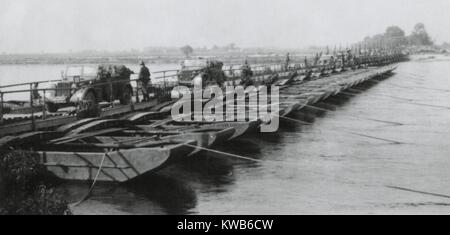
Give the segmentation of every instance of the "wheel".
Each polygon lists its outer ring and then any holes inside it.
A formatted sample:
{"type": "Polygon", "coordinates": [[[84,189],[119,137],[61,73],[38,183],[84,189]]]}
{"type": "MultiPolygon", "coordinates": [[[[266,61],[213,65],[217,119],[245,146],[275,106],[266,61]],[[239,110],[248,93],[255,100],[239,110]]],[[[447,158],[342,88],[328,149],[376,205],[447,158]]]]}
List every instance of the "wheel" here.
{"type": "Polygon", "coordinates": [[[79,102],[79,109],[77,115],[78,117],[83,118],[94,117],[98,116],[99,112],[99,109],[96,97],[94,92],[89,90],[83,98],[83,100],[79,102]]]}
{"type": "Polygon", "coordinates": [[[123,92],[120,99],[120,104],[124,105],[128,105],[132,103],[132,99],[133,93],[131,89],[129,88],[131,87],[126,87],[123,92]]]}
{"type": "Polygon", "coordinates": [[[51,113],[53,113],[57,112],[59,108],[57,104],[49,102],[46,102],[46,110],[51,113]]]}

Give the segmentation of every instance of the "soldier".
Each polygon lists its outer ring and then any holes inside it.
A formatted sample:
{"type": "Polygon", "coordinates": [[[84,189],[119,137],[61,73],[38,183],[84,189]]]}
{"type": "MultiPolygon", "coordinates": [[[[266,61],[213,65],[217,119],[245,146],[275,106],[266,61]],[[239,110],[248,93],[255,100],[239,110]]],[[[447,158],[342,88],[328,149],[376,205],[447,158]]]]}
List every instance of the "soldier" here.
{"type": "Polygon", "coordinates": [[[150,101],[149,91],[148,90],[148,86],[150,81],[150,77],[151,75],[149,70],[145,65],[144,61],[141,61],[140,66],[141,64],[141,68],[140,70],[138,80],[139,78],[140,85],[143,95],[143,101],[146,102],[150,101]]]}
{"type": "Polygon", "coordinates": [[[310,65],[309,65],[307,57],[305,56],[304,60],[305,74],[305,79],[308,80],[311,76],[313,71],[312,70],[310,67],[310,65]]]}
{"type": "Polygon", "coordinates": [[[3,99],[3,95],[0,89],[0,124],[3,124],[3,110],[4,112],[3,108],[4,110],[3,105],[4,101],[3,99]]]}
{"type": "Polygon", "coordinates": [[[334,56],[331,56],[329,62],[329,68],[330,68],[332,72],[334,72],[336,68],[336,64],[334,56]]]}
{"type": "MultiPolygon", "coordinates": [[[[230,65],[229,70],[229,76],[232,78],[234,78],[234,72],[233,65],[230,65]]],[[[234,83],[234,80],[233,81],[234,83]]]]}
{"type": "Polygon", "coordinates": [[[254,85],[254,83],[251,77],[253,76],[253,72],[247,60],[245,60],[244,64],[241,68],[241,82],[240,84],[244,86],[249,86],[254,85]]]}
{"type": "Polygon", "coordinates": [[[314,66],[318,66],[319,64],[320,58],[319,53],[316,53],[314,60],[314,66]]]}
{"type": "Polygon", "coordinates": [[[213,81],[220,87],[222,87],[226,80],[226,76],[223,70],[223,62],[218,61],[214,61],[211,65],[212,65],[212,69],[211,73],[213,81]]]}
{"type": "Polygon", "coordinates": [[[345,54],[342,52],[341,53],[341,68],[344,69],[346,68],[346,62],[347,64],[345,54]]]}
{"type": "Polygon", "coordinates": [[[32,99],[35,100],[40,100],[42,98],[40,94],[39,93],[38,89],[39,83],[34,83],[32,93],[32,99]]]}
{"type": "Polygon", "coordinates": [[[287,54],[284,67],[285,71],[288,71],[291,60],[290,58],[290,54],[288,52],[287,54]]]}
{"type": "Polygon", "coordinates": [[[97,77],[98,77],[100,81],[100,85],[99,86],[101,89],[101,99],[104,100],[109,100],[111,97],[111,93],[112,95],[110,84],[111,78],[111,74],[109,70],[107,65],[99,65],[97,73],[97,77]]]}

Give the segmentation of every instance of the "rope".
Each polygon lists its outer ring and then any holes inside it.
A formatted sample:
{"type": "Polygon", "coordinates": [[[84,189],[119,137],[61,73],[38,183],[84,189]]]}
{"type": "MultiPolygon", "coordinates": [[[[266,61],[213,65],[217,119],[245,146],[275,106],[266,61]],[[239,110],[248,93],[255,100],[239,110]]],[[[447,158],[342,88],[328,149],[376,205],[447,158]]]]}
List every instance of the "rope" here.
{"type": "MultiPolygon", "coordinates": [[[[362,95],[376,97],[389,98],[393,99],[406,101],[410,101],[411,102],[416,100],[414,99],[407,98],[392,96],[386,95],[364,94],[354,94],[347,92],[344,91],[340,93],[351,96],[362,95]]],[[[358,89],[351,88],[348,90],[352,91],[357,92],[365,92],[363,91],[358,89]]]]}
{"type": "Polygon", "coordinates": [[[448,195],[441,194],[428,192],[422,191],[411,189],[406,188],[402,187],[392,186],[387,185],[386,187],[388,188],[400,190],[410,192],[417,193],[421,194],[434,196],[439,197],[450,199],[450,196],[448,195]]]}
{"type": "Polygon", "coordinates": [[[251,162],[262,163],[269,163],[286,166],[293,167],[298,163],[297,161],[293,161],[285,159],[284,159],[281,161],[269,160],[265,160],[255,159],[238,155],[225,152],[211,149],[189,144],[185,144],[183,145],[187,146],[200,149],[206,151],[219,154],[222,155],[232,157],[237,159],[246,160],[251,162]]]}
{"type": "MultiPolygon", "coordinates": [[[[431,90],[435,91],[450,92],[450,90],[446,89],[432,88],[427,87],[413,86],[405,86],[391,83],[386,85],[400,88],[412,89],[416,89],[431,90]]],[[[381,83],[381,81],[377,81],[372,79],[373,80],[367,80],[370,81],[378,83],[381,83]]]]}
{"type": "Polygon", "coordinates": [[[91,195],[97,181],[101,171],[102,171],[103,165],[107,155],[105,152],[102,158],[101,163],[99,167],[95,177],[93,183],[92,183],[90,188],[86,195],[79,201],[74,204],[73,207],[79,206],[81,204],[87,200],[88,200],[91,195]]]}
{"type": "Polygon", "coordinates": [[[313,125],[313,123],[303,121],[287,117],[277,116],[279,115],[272,115],[275,116],[286,119],[287,120],[288,120],[299,123],[303,125],[313,125]]]}
{"type": "Polygon", "coordinates": [[[434,108],[445,109],[450,109],[450,106],[435,105],[422,103],[414,102],[399,102],[401,103],[410,104],[420,106],[430,107],[434,108]]]}
{"type": "Polygon", "coordinates": [[[376,137],[368,135],[352,132],[342,131],[348,134],[350,134],[363,137],[379,140],[386,141],[384,142],[389,142],[395,144],[406,144],[406,143],[393,140],[391,140],[383,138],[376,137]]]}
{"type": "MultiPolygon", "coordinates": [[[[365,117],[362,117],[354,115],[347,115],[343,114],[343,115],[359,119],[365,120],[369,120],[371,121],[384,123],[396,125],[400,126],[405,124],[397,122],[389,121],[382,120],[365,117]]],[[[321,111],[330,112],[337,112],[335,111],[326,109],[313,106],[309,105],[304,105],[309,108],[321,111]]]]}
{"type": "MultiPolygon", "coordinates": [[[[399,97],[383,95],[364,94],[364,95],[369,96],[376,97],[389,98],[397,100],[399,100],[398,102],[400,103],[413,105],[420,106],[430,107],[434,108],[445,109],[450,109],[450,106],[446,106],[429,104],[423,103],[415,102],[416,100],[415,99],[411,99],[399,97]]],[[[340,92],[343,94],[351,96],[356,96],[356,94],[349,93],[345,92],[340,92]]],[[[353,90],[355,90],[354,88],[353,90]]]]}
{"type": "MultiPolygon", "coordinates": [[[[187,144],[183,144],[190,147],[196,148],[210,152],[216,153],[229,156],[232,157],[244,160],[246,160],[254,162],[266,162],[267,160],[266,161],[264,160],[255,159],[238,155],[234,154],[228,153],[221,151],[211,149],[198,146],[194,145],[187,144]]],[[[276,161],[271,161],[274,162],[278,162],[276,161]]]]}
{"type": "MultiPolygon", "coordinates": [[[[379,140],[387,142],[394,144],[406,144],[405,142],[401,142],[399,141],[382,138],[368,135],[358,133],[354,132],[345,131],[344,129],[339,131],[347,134],[355,135],[372,139],[379,140]]],[[[297,122],[303,125],[305,125],[303,121],[298,120],[290,118],[279,116],[278,117],[286,119],[292,121],[297,122]]],[[[336,130],[335,130],[333,131],[335,132],[340,132],[336,130]]],[[[319,129],[319,132],[321,132],[323,131],[319,129]]],[[[311,122],[310,126],[312,124],[311,122]]],[[[334,130],[330,130],[332,131],[334,130]]]]}

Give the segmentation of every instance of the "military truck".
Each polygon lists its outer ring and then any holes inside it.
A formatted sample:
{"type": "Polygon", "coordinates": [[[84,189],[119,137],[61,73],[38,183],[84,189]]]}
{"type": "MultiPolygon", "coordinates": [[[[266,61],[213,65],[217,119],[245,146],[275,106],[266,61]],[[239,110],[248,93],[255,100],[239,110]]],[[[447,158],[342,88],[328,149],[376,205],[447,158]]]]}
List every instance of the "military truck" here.
{"type": "Polygon", "coordinates": [[[56,112],[61,108],[70,106],[74,106],[78,107],[79,115],[86,116],[95,116],[99,110],[99,103],[104,102],[113,102],[118,99],[122,105],[127,105],[131,103],[133,95],[133,89],[130,83],[130,77],[134,72],[123,65],[110,65],[88,66],[69,66],[62,73],[62,81],[54,84],[51,91],[46,94],[46,104],[48,112],[56,112]]]}
{"type": "Polygon", "coordinates": [[[182,65],[182,69],[178,76],[179,84],[184,86],[191,87],[197,84],[201,83],[203,87],[214,85],[222,86],[227,79],[227,78],[223,70],[223,62],[207,59],[200,58],[193,60],[188,60],[184,61],[182,65]]]}

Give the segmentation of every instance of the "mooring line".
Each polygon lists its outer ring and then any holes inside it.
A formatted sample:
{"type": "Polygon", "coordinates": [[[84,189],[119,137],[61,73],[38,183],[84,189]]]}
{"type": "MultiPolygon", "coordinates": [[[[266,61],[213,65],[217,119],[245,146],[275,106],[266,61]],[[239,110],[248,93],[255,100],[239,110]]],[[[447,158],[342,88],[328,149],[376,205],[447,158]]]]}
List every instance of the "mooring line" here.
{"type": "Polygon", "coordinates": [[[359,136],[373,139],[380,140],[388,142],[395,144],[406,144],[406,143],[398,141],[388,139],[377,137],[372,136],[358,133],[352,132],[342,131],[349,134],[350,134],[359,136]]]}
{"type": "MultiPolygon", "coordinates": [[[[340,129],[342,130],[328,130],[326,131],[335,132],[341,132],[353,135],[358,135],[356,136],[364,137],[372,139],[379,140],[387,142],[394,144],[407,144],[407,143],[389,139],[372,136],[358,133],[349,131],[347,131],[340,129]]],[[[292,121],[297,122],[303,125],[305,125],[303,121],[298,120],[290,118],[279,116],[277,117],[282,118],[292,121]]],[[[322,132],[321,128],[317,131],[322,132]]],[[[307,124],[310,125],[312,125],[312,123],[307,124]]]]}
{"type": "MultiPolygon", "coordinates": [[[[364,95],[376,97],[383,97],[400,100],[399,103],[409,104],[413,105],[429,107],[437,108],[442,109],[450,109],[450,106],[445,106],[429,104],[414,102],[416,101],[415,99],[411,99],[398,97],[384,95],[380,95],[364,94],[364,95]]],[[[340,92],[347,95],[354,96],[358,95],[360,94],[355,94],[344,92],[340,92]]]]}
{"type": "Polygon", "coordinates": [[[387,185],[386,187],[393,189],[395,189],[410,192],[417,193],[421,194],[434,196],[439,197],[450,199],[450,196],[448,195],[433,193],[422,191],[411,189],[400,187],[395,186],[391,186],[387,185]]]}
{"type": "Polygon", "coordinates": [[[402,73],[398,75],[401,76],[403,76],[408,78],[409,79],[413,79],[417,80],[421,79],[419,80],[424,80],[424,76],[426,75],[421,75],[405,72],[400,72],[402,73]]]}
{"type": "Polygon", "coordinates": [[[99,167],[95,177],[93,183],[92,183],[90,188],[86,195],[79,201],[74,204],[73,203],[73,207],[79,206],[81,204],[86,201],[90,197],[92,193],[99,176],[101,171],[102,171],[103,165],[105,160],[107,156],[107,153],[105,152],[101,161],[101,163],[99,167]]]}
{"type": "Polygon", "coordinates": [[[313,125],[313,123],[303,121],[287,117],[283,116],[274,115],[272,116],[276,116],[280,118],[284,118],[284,119],[299,123],[303,125],[313,125]]]}
{"type": "Polygon", "coordinates": [[[251,158],[221,151],[203,147],[187,144],[183,144],[183,145],[191,147],[200,149],[205,151],[214,153],[234,158],[248,161],[258,163],[271,163],[273,164],[286,166],[293,167],[299,162],[297,161],[293,161],[288,159],[278,160],[264,160],[251,158]]]}
{"type": "MultiPolygon", "coordinates": [[[[397,122],[381,120],[372,118],[358,116],[354,115],[344,114],[343,115],[359,119],[367,120],[384,123],[400,126],[405,124],[397,122]]],[[[309,105],[305,105],[305,107],[307,107],[321,111],[330,112],[338,112],[336,111],[330,110],[313,106],[309,105]]]]}
{"type": "MultiPolygon", "coordinates": [[[[389,86],[397,87],[401,88],[410,89],[419,89],[430,90],[446,92],[450,92],[450,90],[446,89],[432,88],[427,87],[413,86],[407,86],[395,84],[389,83],[388,84],[384,83],[385,84],[389,86]]],[[[379,81],[371,79],[367,81],[372,81],[377,83],[381,83],[383,81],[379,81]]]]}
{"type": "Polygon", "coordinates": [[[442,109],[450,109],[450,106],[446,106],[436,105],[421,103],[413,102],[402,102],[400,103],[411,104],[421,106],[430,107],[442,109]]]}
{"type": "MultiPolygon", "coordinates": [[[[417,99],[412,99],[400,97],[392,96],[388,95],[372,94],[360,94],[363,95],[377,97],[383,97],[395,99],[407,101],[413,101],[417,99]]],[[[349,88],[350,91],[360,92],[364,92],[365,91],[353,88],[349,88]]],[[[348,95],[354,95],[352,96],[361,95],[359,94],[354,94],[347,92],[344,91],[340,93],[342,93],[348,95]]]]}
{"type": "Polygon", "coordinates": [[[343,92],[345,91],[339,93],[350,96],[357,96],[362,95],[374,97],[387,98],[393,99],[396,100],[410,101],[411,102],[415,100],[413,99],[404,98],[398,97],[385,95],[381,95],[365,94],[355,94],[347,92],[343,92]]]}
{"type": "Polygon", "coordinates": [[[425,80],[423,78],[408,76],[410,75],[402,75],[406,77],[406,79],[410,80],[408,81],[412,81],[421,82],[425,80]]]}
{"type": "Polygon", "coordinates": [[[418,89],[431,90],[435,91],[450,92],[450,90],[448,89],[431,88],[427,87],[413,86],[406,86],[394,84],[389,84],[392,85],[403,88],[409,88],[418,89]]]}
{"type": "Polygon", "coordinates": [[[191,147],[196,148],[210,152],[211,152],[215,153],[229,156],[234,158],[251,161],[253,162],[257,162],[259,163],[264,162],[268,162],[268,161],[272,162],[283,163],[279,161],[275,161],[265,160],[255,159],[238,155],[221,151],[211,149],[202,147],[196,145],[186,144],[182,144],[191,147]]]}
{"type": "MultiPolygon", "coordinates": [[[[256,159],[242,156],[235,154],[229,153],[222,151],[212,149],[198,146],[197,145],[185,144],[187,143],[183,144],[183,145],[195,148],[214,153],[238,159],[254,162],[261,163],[265,163],[269,162],[270,163],[281,164],[291,166],[293,165],[288,163],[290,163],[294,161],[282,160],[284,161],[264,160],[256,159]]],[[[342,131],[349,134],[351,134],[356,135],[368,138],[380,140],[396,144],[402,144],[402,142],[389,140],[387,139],[370,136],[357,133],[342,131]]],[[[298,121],[302,123],[301,121],[289,118],[283,117],[280,118],[285,118],[292,121],[298,121]]]]}

